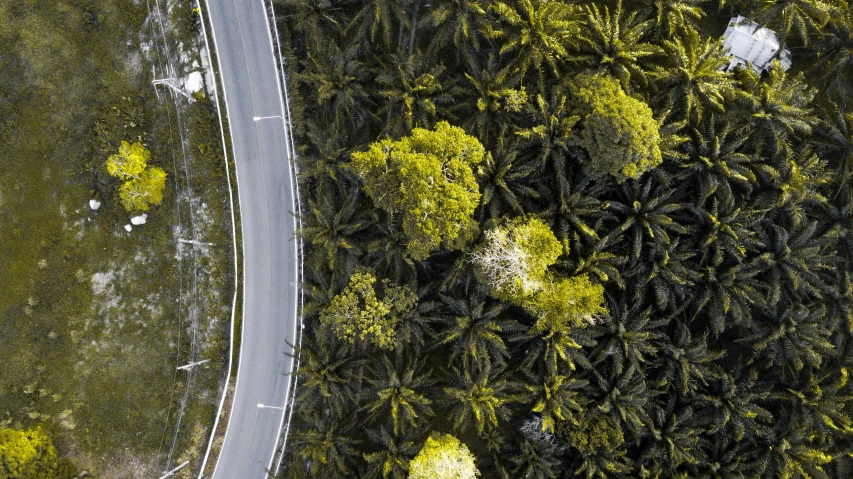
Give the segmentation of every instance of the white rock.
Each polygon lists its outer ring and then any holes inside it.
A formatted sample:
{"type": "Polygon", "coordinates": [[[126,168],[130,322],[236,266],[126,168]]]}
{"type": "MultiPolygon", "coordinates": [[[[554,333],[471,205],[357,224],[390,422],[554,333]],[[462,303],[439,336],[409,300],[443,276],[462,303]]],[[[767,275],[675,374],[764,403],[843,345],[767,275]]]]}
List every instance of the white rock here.
{"type": "Polygon", "coordinates": [[[132,228],[133,227],[129,224],[128,224],[124,226],[124,228],[127,232],[131,232],[132,228]]]}
{"type": "Polygon", "coordinates": [[[102,203],[94,199],[89,200],[89,206],[91,210],[96,211],[98,211],[102,203]]]}
{"type": "Polygon", "coordinates": [[[148,215],[144,213],[143,214],[135,217],[132,217],[130,220],[133,225],[141,225],[146,223],[148,215]]]}
{"type": "Polygon", "coordinates": [[[188,92],[193,93],[197,92],[201,90],[203,86],[203,77],[201,72],[196,71],[190,73],[186,78],[184,82],[184,87],[188,92]]]}

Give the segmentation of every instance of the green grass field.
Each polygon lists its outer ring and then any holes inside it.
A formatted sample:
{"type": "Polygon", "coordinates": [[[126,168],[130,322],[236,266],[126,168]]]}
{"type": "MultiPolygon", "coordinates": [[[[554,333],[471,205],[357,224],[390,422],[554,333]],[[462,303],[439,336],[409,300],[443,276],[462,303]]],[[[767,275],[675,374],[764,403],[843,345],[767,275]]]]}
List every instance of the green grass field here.
{"type": "MultiPolygon", "coordinates": [[[[201,355],[214,361],[195,378],[174,457],[196,458],[213,416],[227,343],[226,334],[233,283],[230,219],[219,135],[210,104],[203,98],[184,111],[196,225],[199,238],[217,245],[204,250],[193,265],[190,249],[177,247],[177,235],[189,235],[189,204],[174,111],[158,101],[150,84],[151,64],[144,54],[146,6],[118,0],[79,0],[48,2],[0,1],[0,365],[0,427],[26,427],[45,423],[62,451],[101,477],[135,477],[161,469],[172,440],[177,401],[184,389],[185,373],[175,373],[176,362],[185,359],[189,350],[188,311],[197,310],[201,355]],[[117,181],[109,177],[103,164],[122,139],[141,141],[153,152],[150,164],[164,168],[169,174],[163,203],[149,211],[148,223],[128,234],[122,229],[129,217],[117,200],[117,181]],[[201,273],[195,297],[191,296],[193,267],[201,273]],[[104,203],[97,213],[87,207],[92,197],[104,203]]],[[[193,26],[189,8],[173,17],[174,25],[193,26]]],[[[183,38],[193,39],[192,31],[181,31],[183,38]]]]}

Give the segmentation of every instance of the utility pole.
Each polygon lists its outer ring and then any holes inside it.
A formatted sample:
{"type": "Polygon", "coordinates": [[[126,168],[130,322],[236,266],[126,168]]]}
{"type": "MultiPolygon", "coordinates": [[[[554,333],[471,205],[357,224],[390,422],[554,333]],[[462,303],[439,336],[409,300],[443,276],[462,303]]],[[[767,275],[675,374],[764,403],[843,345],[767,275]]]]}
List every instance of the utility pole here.
{"type": "Polygon", "coordinates": [[[212,243],[208,243],[202,242],[196,240],[192,240],[178,239],[179,243],[188,244],[192,244],[198,246],[213,246],[216,244],[212,243]]]}
{"type": "Polygon", "coordinates": [[[155,91],[157,85],[164,85],[170,87],[174,91],[183,96],[187,98],[190,103],[193,103],[195,100],[191,95],[180,87],[177,82],[174,78],[166,78],[162,79],[156,79],[151,82],[155,87],[155,91]]]}
{"type": "Polygon", "coordinates": [[[173,476],[177,472],[188,465],[190,461],[186,461],[170,471],[167,472],[158,479],[166,479],[173,476]]]}
{"type": "Polygon", "coordinates": [[[176,370],[186,370],[188,371],[194,367],[203,364],[207,362],[209,362],[209,358],[204,360],[199,361],[195,362],[192,362],[183,366],[177,367],[176,370]]]}

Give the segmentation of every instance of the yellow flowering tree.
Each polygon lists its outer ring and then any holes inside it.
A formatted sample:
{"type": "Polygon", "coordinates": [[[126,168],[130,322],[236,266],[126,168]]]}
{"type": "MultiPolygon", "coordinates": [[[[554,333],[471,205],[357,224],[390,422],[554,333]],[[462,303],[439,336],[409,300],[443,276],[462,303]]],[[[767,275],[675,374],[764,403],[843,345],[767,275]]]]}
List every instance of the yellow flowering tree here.
{"type": "Polygon", "coordinates": [[[161,203],[163,198],[163,192],[167,175],[164,170],[158,167],[152,167],[145,170],[139,177],[124,182],[120,188],[119,193],[122,204],[127,211],[147,211],[151,205],[157,205],[161,203]]]}
{"type": "Polygon", "coordinates": [[[147,163],[151,156],[150,152],[139,142],[130,143],[123,140],[120,145],[117,153],[110,156],[107,160],[106,166],[110,175],[124,181],[119,189],[119,195],[122,204],[127,211],[147,211],[150,206],[161,204],[163,197],[163,192],[167,175],[164,170],[158,167],[149,167],[147,163]]]}
{"type": "Polygon", "coordinates": [[[409,479],[472,479],[480,476],[475,464],[475,458],[466,446],[453,436],[448,434],[440,435],[434,434],[426,440],[425,444],[418,454],[413,458],[409,465],[409,479]]]}
{"type": "Polygon", "coordinates": [[[629,178],[638,178],[645,172],[661,163],[662,159],[660,147],[660,127],[648,105],[642,101],[625,94],[618,80],[608,76],[581,75],[575,80],[574,93],[576,106],[575,113],[583,118],[578,142],[590,155],[590,169],[601,174],[610,174],[620,183],[629,178]]]}
{"type": "Polygon", "coordinates": [[[353,344],[358,340],[367,341],[381,349],[393,349],[396,342],[396,322],[400,314],[411,309],[416,301],[416,295],[406,286],[399,286],[387,280],[382,281],[383,296],[380,300],[375,289],[376,277],[366,270],[359,270],[352,275],[346,288],[332,299],[329,305],[321,312],[320,320],[323,325],[330,328],[338,338],[353,344]]]}
{"type": "Polygon", "coordinates": [[[0,479],[47,479],[55,477],[57,462],[57,452],[48,435],[43,432],[41,428],[24,430],[8,429],[0,429],[0,479]]]}
{"type": "Polygon", "coordinates": [[[394,141],[387,139],[371,144],[367,152],[352,152],[349,168],[363,179],[365,192],[373,201],[375,205],[391,214],[402,216],[402,228],[409,240],[407,251],[413,260],[426,260],[430,252],[442,246],[452,250],[463,248],[476,233],[479,225],[472,216],[481,199],[473,168],[483,160],[485,150],[476,138],[466,135],[463,129],[439,121],[434,130],[415,128],[410,136],[394,141]]]}
{"type": "Polygon", "coordinates": [[[117,153],[110,156],[107,161],[107,170],[111,176],[124,180],[136,179],[144,172],[147,166],[147,162],[150,158],[151,154],[140,142],[130,143],[127,141],[123,140],[120,145],[117,153]]]}

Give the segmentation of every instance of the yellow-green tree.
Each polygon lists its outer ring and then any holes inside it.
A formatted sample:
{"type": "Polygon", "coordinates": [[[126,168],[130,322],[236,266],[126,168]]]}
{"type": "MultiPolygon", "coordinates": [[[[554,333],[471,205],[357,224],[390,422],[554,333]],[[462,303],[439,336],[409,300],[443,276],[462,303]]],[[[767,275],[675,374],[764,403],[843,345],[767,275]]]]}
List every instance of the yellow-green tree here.
{"type": "Polygon", "coordinates": [[[122,204],[127,211],[147,211],[151,205],[157,205],[161,203],[163,198],[163,192],[167,175],[164,170],[158,167],[153,167],[146,169],[139,177],[124,182],[121,186],[119,192],[122,204]]]}
{"type": "Polygon", "coordinates": [[[600,174],[610,174],[620,183],[628,178],[638,178],[645,172],[661,163],[662,159],[660,148],[660,126],[653,116],[653,112],[645,102],[625,94],[618,80],[608,76],[597,76],[585,74],[577,76],[573,89],[576,113],[582,117],[582,127],[577,143],[588,152],[590,159],[590,168],[600,174]]]}
{"type": "Polygon", "coordinates": [[[473,253],[472,258],[480,278],[488,289],[491,296],[523,307],[538,319],[534,329],[538,333],[581,326],[593,321],[605,311],[602,285],[591,284],[587,276],[561,278],[549,272],[548,268],[555,263],[562,252],[562,247],[548,225],[538,218],[519,218],[485,232],[485,242],[473,253]]]}
{"type": "Polygon", "coordinates": [[[582,327],[589,323],[593,323],[608,310],[604,307],[603,286],[599,284],[593,284],[586,275],[555,279],[546,283],[540,291],[523,301],[522,306],[538,319],[533,329],[541,333],[556,330],[563,330],[573,327],[582,327]]]}
{"type": "Polygon", "coordinates": [[[130,143],[123,139],[117,153],[109,157],[106,164],[109,174],[123,181],[119,191],[120,200],[125,209],[130,212],[137,211],[147,211],[151,205],[157,205],[161,203],[163,198],[162,194],[165,187],[166,173],[159,167],[149,167],[147,163],[152,154],[139,142],[130,143]]]}
{"type": "Polygon", "coordinates": [[[57,452],[48,435],[40,428],[26,430],[6,429],[0,429],[0,479],[49,479],[55,477],[57,465],[57,452]]]}
{"type": "Polygon", "coordinates": [[[430,252],[442,246],[451,250],[463,248],[472,238],[479,227],[473,215],[481,195],[472,169],[483,160],[485,150],[476,138],[466,135],[463,129],[439,121],[434,130],[415,128],[410,136],[394,141],[387,139],[371,144],[367,152],[352,152],[349,168],[363,179],[365,191],[375,204],[389,213],[402,215],[402,229],[409,239],[408,254],[415,260],[427,259],[430,252]]]}
{"type": "Polygon", "coordinates": [[[475,464],[475,458],[466,446],[453,436],[448,434],[441,435],[433,434],[426,442],[422,449],[412,460],[409,465],[409,479],[471,479],[480,476],[475,464]]]}
{"type": "Polygon", "coordinates": [[[147,166],[147,162],[150,158],[151,154],[140,142],[130,143],[122,139],[118,152],[110,156],[107,161],[107,169],[110,175],[123,180],[129,180],[138,178],[145,170],[147,166]]]}
{"type": "Polygon", "coordinates": [[[508,222],[505,226],[496,227],[485,231],[485,242],[473,253],[472,257],[481,279],[490,290],[492,296],[507,301],[518,303],[543,288],[546,281],[547,268],[555,262],[562,252],[562,247],[548,225],[538,218],[518,218],[508,222]]]}
{"type": "Polygon", "coordinates": [[[327,307],[321,312],[320,320],[323,325],[330,328],[338,338],[353,344],[356,340],[367,341],[382,349],[393,349],[396,342],[396,326],[398,315],[411,309],[416,301],[416,295],[406,286],[398,286],[387,280],[382,281],[383,296],[380,300],[375,289],[376,277],[368,271],[360,270],[353,274],[347,287],[339,294],[335,296],[327,307]]]}

